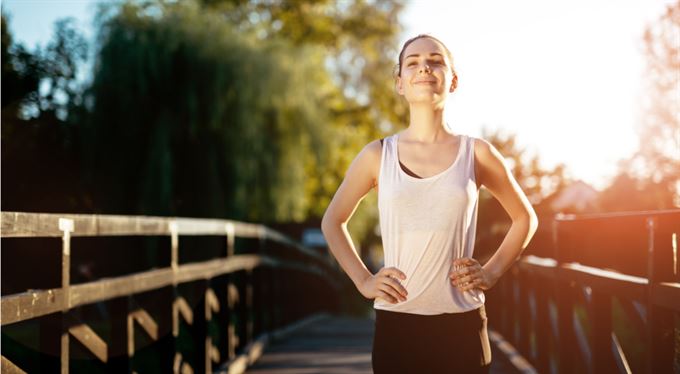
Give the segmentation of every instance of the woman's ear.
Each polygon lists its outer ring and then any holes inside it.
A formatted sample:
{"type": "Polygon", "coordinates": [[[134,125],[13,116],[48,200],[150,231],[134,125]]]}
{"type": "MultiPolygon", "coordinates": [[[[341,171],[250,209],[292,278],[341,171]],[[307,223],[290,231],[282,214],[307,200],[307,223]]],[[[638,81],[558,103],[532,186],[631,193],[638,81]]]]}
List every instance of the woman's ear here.
{"type": "Polygon", "coordinates": [[[449,92],[452,93],[457,89],[458,82],[458,78],[456,74],[454,74],[450,88],[449,92]]]}
{"type": "Polygon", "coordinates": [[[395,82],[395,88],[398,94],[403,95],[403,89],[401,77],[397,76],[395,82]]]}

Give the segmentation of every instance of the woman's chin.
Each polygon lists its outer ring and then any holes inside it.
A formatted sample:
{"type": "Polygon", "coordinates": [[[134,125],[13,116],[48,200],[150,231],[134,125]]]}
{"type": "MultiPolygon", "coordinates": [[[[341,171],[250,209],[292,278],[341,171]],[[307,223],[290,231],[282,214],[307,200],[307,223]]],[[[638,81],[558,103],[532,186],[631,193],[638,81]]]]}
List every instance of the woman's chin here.
{"type": "Polygon", "coordinates": [[[407,99],[408,103],[412,105],[433,105],[438,103],[447,98],[434,92],[427,95],[421,95],[413,96],[407,99]]]}

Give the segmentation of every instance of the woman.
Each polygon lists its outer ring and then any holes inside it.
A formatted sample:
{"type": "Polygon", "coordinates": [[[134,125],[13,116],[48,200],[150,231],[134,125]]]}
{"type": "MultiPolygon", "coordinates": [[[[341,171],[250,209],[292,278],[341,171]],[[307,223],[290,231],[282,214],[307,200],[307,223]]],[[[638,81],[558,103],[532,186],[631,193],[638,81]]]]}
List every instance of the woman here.
{"type": "Polygon", "coordinates": [[[396,70],[396,89],[410,104],[410,122],[408,128],[389,137],[369,143],[354,159],[322,220],[322,229],[332,253],[363,296],[374,301],[376,316],[372,360],[374,373],[427,373],[488,372],[491,356],[487,332],[483,291],[491,288],[505,271],[509,269],[533,236],[538,224],[535,212],[505,164],[502,155],[487,141],[455,133],[445,124],[445,104],[448,95],[456,89],[458,80],[450,52],[442,42],[430,35],[420,35],[407,41],[402,48],[396,70]],[[378,192],[380,221],[386,266],[373,275],[357,255],[346,227],[359,202],[374,186],[378,192]],[[499,201],[512,219],[512,225],[498,250],[483,266],[472,257],[476,227],[478,191],[484,185],[499,201]]]}

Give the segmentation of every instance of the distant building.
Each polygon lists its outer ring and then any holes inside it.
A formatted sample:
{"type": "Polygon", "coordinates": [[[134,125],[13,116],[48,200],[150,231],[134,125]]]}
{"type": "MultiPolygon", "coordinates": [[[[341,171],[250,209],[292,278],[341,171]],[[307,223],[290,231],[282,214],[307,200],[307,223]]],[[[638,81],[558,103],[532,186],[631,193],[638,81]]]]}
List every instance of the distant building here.
{"type": "Polygon", "coordinates": [[[599,192],[585,182],[579,180],[566,187],[558,192],[550,198],[549,207],[553,212],[574,213],[581,213],[594,212],[598,210],[598,204],[599,192]]]}

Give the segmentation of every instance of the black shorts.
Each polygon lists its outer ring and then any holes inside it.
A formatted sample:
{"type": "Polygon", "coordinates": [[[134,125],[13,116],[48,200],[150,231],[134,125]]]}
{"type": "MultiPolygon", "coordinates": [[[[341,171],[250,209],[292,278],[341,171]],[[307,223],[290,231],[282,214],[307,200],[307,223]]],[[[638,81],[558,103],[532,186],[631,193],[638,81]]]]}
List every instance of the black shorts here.
{"type": "Polygon", "coordinates": [[[462,313],[450,313],[435,315],[422,315],[388,311],[376,309],[375,331],[372,354],[372,366],[375,374],[415,373],[419,374],[458,373],[488,373],[491,361],[491,352],[487,329],[487,318],[483,304],[480,308],[462,313]]]}

